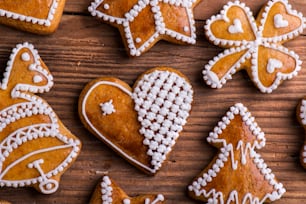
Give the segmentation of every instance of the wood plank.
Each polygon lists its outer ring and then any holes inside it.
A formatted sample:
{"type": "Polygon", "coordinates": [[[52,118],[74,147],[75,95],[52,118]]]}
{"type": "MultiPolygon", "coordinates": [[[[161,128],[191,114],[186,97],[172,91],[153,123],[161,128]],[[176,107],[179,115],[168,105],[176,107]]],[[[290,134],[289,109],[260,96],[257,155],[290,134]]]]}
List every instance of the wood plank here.
{"type": "MultiPolygon", "coordinates": [[[[97,21],[86,12],[90,0],[68,0],[64,15],[60,26],[57,32],[50,36],[39,36],[18,31],[2,26],[0,28],[4,36],[0,48],[0,70],[4,70],[11,50],[16,43],[27,41],[33,43],[38,50],[41,57],[48,66],[54,76],[55,84],[51,92],[40,96],[48,101],[67,127],[81,139],[83,143],[82,152],[74,165],[63,175],[58,192],[52,195],[43,195],[30,188],[0,188],[0,198],[8,200],[14,203],[59,203],[63,204],[67,203],[81,204],[88,203],[91,194],[102,173],[107,171],[128,194],[133,195],[141,193],[164,193],[168,203],[197,203],[186,196],[186,187],[193,178],[210,162],[218,151],[206,142],[206,137],[230,106],[238,102],[244,103],[249,109],[266,135],[267,140],[265,148],[258,150],[266,162],[286,188],[287,192],[281,200],[273,203],[278,204],[306,203],[306,172],[299,163],[299,152],[304,140],[304,131],[295,118],[295,109],[298,102],[306,93],[306,69],[302,69],[297,77],[290,81],[286,81],[272,94],[262,94],[254,86],[245,72],[237,73],[221,90],[213,90],[206,86],[202,79],[201,71],[206,63],[222,50],[208,43],[204,36],[203,30],[204,20],[212,14],[217,14],[226,0],[215,0],[213,4],[208,1],[204,1],[196,9],[197,27],[198,40],[196,46],[183,46],[175,45],[165,42],[160,42],[147,53],[138,58],[128,58],[116,29],[97,21]],[[176,68],[188,76],[195,90],[194,106],[187,124],[171,154],[159,173],[153,177],[145,175],[123,160],[86,130],[79,120],[77,112],[77,102],[79,94],[86,83],[95,78],[102,76],[116,76],[132,86],[138,75],[150,68],[162,65],[169,66],[176,68]]],[[[287,47],[299,54],[302,60],[306,60],[306,35],[286,44],[287,47]]],[[[306,2],[302,0],[292,0],[293,8],[298,8],[306,14],[306,2]]],[[[264,0],[248,2],[252,10],[256,12],[264,0]]]]}

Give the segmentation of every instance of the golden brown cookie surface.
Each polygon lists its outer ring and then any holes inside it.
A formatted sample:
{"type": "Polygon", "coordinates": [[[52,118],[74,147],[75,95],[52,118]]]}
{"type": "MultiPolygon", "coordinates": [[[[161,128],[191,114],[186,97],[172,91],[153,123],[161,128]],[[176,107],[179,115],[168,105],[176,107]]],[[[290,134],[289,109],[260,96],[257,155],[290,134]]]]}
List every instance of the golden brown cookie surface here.
{"type": "Polygon", "coordinates": [[[32,0],[28,1],[18,0],[13,1],[11,0],[4,0],[0,2],[0,23],[19,29],[30,32],[38,34],[49,34],[54,32],[57,28],[59,24],[64,8],[65,2],[67,0],[32,0]]]}
{"type": "Polygon", "coordinates": [[[305,21],[302,14],[292,9],[291,5],[285,0],[270,0],[261,10],[256,20],[250,10],[245,4],[238,1],[228,3],[223,9],[220,14],[212,17],[207,22],[205,26],[206,35],[209,40],[216,45],[227,49],[208,63],[203,71],[204,79],[208,85],[214,88],[220,88],[238,71],[245,69],[255,85],[262,93],[270,93],[278,87],[282,81],[290,79],[296,76],[301,67],[302,62],[299,60],[299,56],[292,51],[281,45],[285,42],[294,39],[303,32],[305,21]]]}
{"type": "Polygon", "coordinates": [[[281,198],[285,191],[282,184],[277,181],[275,176],[256,150],[265,146],[265,136],[246,107],[241,104],[237,104],[230,109],[210,134],[206,141],[219,149],[219,153],[213,160],[199,175],[188,188],[190,196],[195,199],[210,203],[239,203],[243,204],[252,203],[262,203],[271,202],[281,198]]]}
{"type": "Polygon", "coordinates": [[[139,56],[148,50],[157,42],[161,39],[180,44],[195,44],[196,39],[195,28],[195,22],[193,16],[193,8],[198,4],[200,0],[188,0],[170,1],[164,0],[160,1],[154,0],[134,0],[130,1],[116,0],[100,0],[92,2],[91,6],[88,8],[92,15],[118,28],[120,32],[126,48],[130,56],[139,56]]]}
{"type": "Polygon", "coordinates": [[[164,202],[164,196],[160,194],[156,195],[152,194],[148,195],[142,195],[134,197],[130,197],[112,180],[111,180],[109,176],[103,176],[102,181],[97,185],[95,190],[90,201],[90,204],[143,204],[163,204],[164,202]]]}
{"type": "Polygon", "coordinates": [[[32,45],[27,43],[17,45],[13,50],[0,87],[0,106],[0,157],[1,165],[0,182],[1,186],[14,187],[19,187],[32,186],[42,193],[47,194],[53,193],[58,189],[60,177],[70,166],[76,158],[80,151],[81,143],[62,123],[47,102],[34,94],[39,93],[48,92],[53,85],[53,78],[48,69],[32,45]]]}
{"type": "Polygon", "coordinates": [[[163,67],[150,70],[138,78],[133,88],[131,88],[124,82],[118,79],[112,78],[101,78],[89,83],[84,89],[81,94],[79,102],[79,112],[81,120],[92,133],[126,159],[140,169],[150,174],[155,174],[165,160],[167,156],[187,121],[193,99],[193,90],[186,77],[179,72],[173,69],[163,67]]]}

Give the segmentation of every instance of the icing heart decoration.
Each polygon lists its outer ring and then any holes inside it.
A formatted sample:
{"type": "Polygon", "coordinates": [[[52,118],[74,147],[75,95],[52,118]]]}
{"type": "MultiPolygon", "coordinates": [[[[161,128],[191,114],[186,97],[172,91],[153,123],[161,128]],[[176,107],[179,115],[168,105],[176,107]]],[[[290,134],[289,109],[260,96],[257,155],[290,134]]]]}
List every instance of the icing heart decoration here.
{"type": "Polygon", "coordinates": [[[79,111],[81,120],[92,133],[131,163],[142,170],[150,174],[156,173],[160,168],[179,136],[185,124],[190,112],[193,99],[193,90],[186,77],[176,70],[168,68],[155,68],[147,72],[140,77],[132,89],[125,83],[120,80],[113,78],[101,78],[93,81],[85,87],[80,97],[79,104],[79,111]]]}
{"type": "Polygon", "coordinates": [[[89,203],[90,204],[144,204],[161,204],[165,203],[165,199],[163,195],[161,194],[140,195],[135,197],[129,197],[110,177],[105,175],[104,177],[103,175],[102,181],[97,185],[89,203]]]}
{"type": "Polygon", "coordinates": [[[284,17],[280,14],[276,14],[274,17],[274,26],[277,28],[284,28],[288,26],[289,24],[290,23],[286,20],[282,18],[284,17]]]}
{"type": "Polygon", "coordinates": [[[243,30],[241,22],[239,19],[234,19],[234,24],[229,27],[229,32],[233,34],[239,33],[243,33],[243,30]]]}
{"type": "Polygon", "coordinates": [[[267,67],[267,72],[271,74],[277,69],[281,69],[283,65],[283,64],[280,60],[274,59],[269,59],[267,67]]]}
{"type": "Polygon", "coordinates": [[[213,88],[221,88],[238,71],[245,69],[255,85],[262,93],[270,93],[278,87],[282,81],[290,79],[297,75],[301,68],[301,62],[298,55],[292,51],[282,46],[283,43],[293,39],[303,32],[305,23],[305,19],[302,14],[294,10],[287,0],[270,0],[260,11],[256,20],[248,7],[239,1],[231,2],[227,3],[219,14],[210,18],[205,25],[206,36],[216,45],[227,49],[221,53],[207,64],[203,72],[203,78],[206,83],[213,88]]]}
{"type": "Polygon", "coordinates": [[[53,32],[58,26],[64,7],[66,0],[30,0],[26,1],[22,0],[13,0],[15,1],[8,0],[0,1],[0,23],[14,27],[23,30],[39,34],[48,34],[53,32]]]}

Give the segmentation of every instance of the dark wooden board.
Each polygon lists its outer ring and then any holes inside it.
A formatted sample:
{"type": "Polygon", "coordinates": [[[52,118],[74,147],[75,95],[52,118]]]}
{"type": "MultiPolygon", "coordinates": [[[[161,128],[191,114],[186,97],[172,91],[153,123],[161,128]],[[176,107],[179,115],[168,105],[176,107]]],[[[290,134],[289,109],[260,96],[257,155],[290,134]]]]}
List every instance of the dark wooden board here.
{"type": "MultiPolygon", "coordinates": [[[[244,72],[238,73],[220,90],[211,89],[203,83],[201,72],[205,64],[222,50],[209,43],[204,36],[203,30],[204,20],[214,14],[218,13],[227,1],[221,0],[210,1],[205,0],[196,8],[197,30],[197,44],[193,46],[181,46],[163,42],[156,44],[149,52],[138,58],[128,58],[125,51],[118,31],[114,28],[99,22],[89,15],[87,11],[90,0],[67,0],[65,11],[60,27],[55,34],[48,36],[39,36],[0,26],[2,37],[0,45],[0,70],[4,70],[12,48],[18,43],[26,41],[33,43],[38,50],[41,57],[48,66],[54,77],[55,85],[51,91],[40,96],[48,101],[67,127],[83,141],[83,148],[79,157],[72,167],[62,177],[59,190],[54,195],[43,195],[30,188],[0,188],[0,198],[8,200],[14,203],[66,203],[83,204],[88,202],[95,186],[103,173],[107,172],[128,194],[133,195],[148,193],[163,193],[167,199],[167,203],[196,203],[186,196],[186,187],[195,176],[210,162],[218,151],[206,142],[206,137],[230,106],[238,102],[244,103],[249,109],[266,135],[266,147],[258,151],[288,191],[281,200],[274,203],[284,204],[306,203],[306,172],[299,163],[299,152],[304,140],[304,129],[298,124],[295,114],[296,106],[301,98],[306,94],[306,69],[302,69],[297,77],[284,83],[275,91],[271,94],[262,94],[257,90],[244,72]],[[129,164],[97,139],[84,128],[79,119],[77,112],[77,103],[79,94],[86,83],[93,79],[103,76],[115,76],[125,81],[132,86],[137,77],[146,70],[161,65],[170,66],[179,70],[189,77],[195,91],[193,108],[188,122],[168,159],[164,164],[160,172],[154,177],[147,176],[129,164]]],[[[298,53],[303,61],[306,61],[306,38],[305,34],[293,41],[286,43],[286,47],[298,53]]],[[[256,14],[266,0],[244,1],[256,14]]],[[[306,0],[291,0],[293,7],[306,14],[306,0]]]]}

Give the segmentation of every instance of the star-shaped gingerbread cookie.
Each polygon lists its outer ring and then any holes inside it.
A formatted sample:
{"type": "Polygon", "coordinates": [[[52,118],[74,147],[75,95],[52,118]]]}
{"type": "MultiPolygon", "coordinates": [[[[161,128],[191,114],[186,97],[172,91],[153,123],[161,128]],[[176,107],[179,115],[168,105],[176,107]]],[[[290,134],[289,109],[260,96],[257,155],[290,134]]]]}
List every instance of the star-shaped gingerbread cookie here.
{"type": "Polygon", "coordinates": [[[196,40],[195,27],[195,23],[192,10],[201,0],[178,0],[174,1],[164,0],[133,0],[129,1],[115,0],[95,0],[88,9],[92,15],[118,28],[120,32],[126,47],[130,56],[139,56],[148,50],[157,42],[162,39],[179,44],[195,44],[196,40]]]}
{"type": "Polygon", "coordinates": [[[97,186],[94,192],[90,201],[90,204],[122,204],[163,204],[164,202],[164,196],[161,194],[156,195],[152,194],[148,195],[142,195],[134,197],[130,197],[115,183],[111,180],[109,176],[103,176],[102,180],[97,186]]]}

